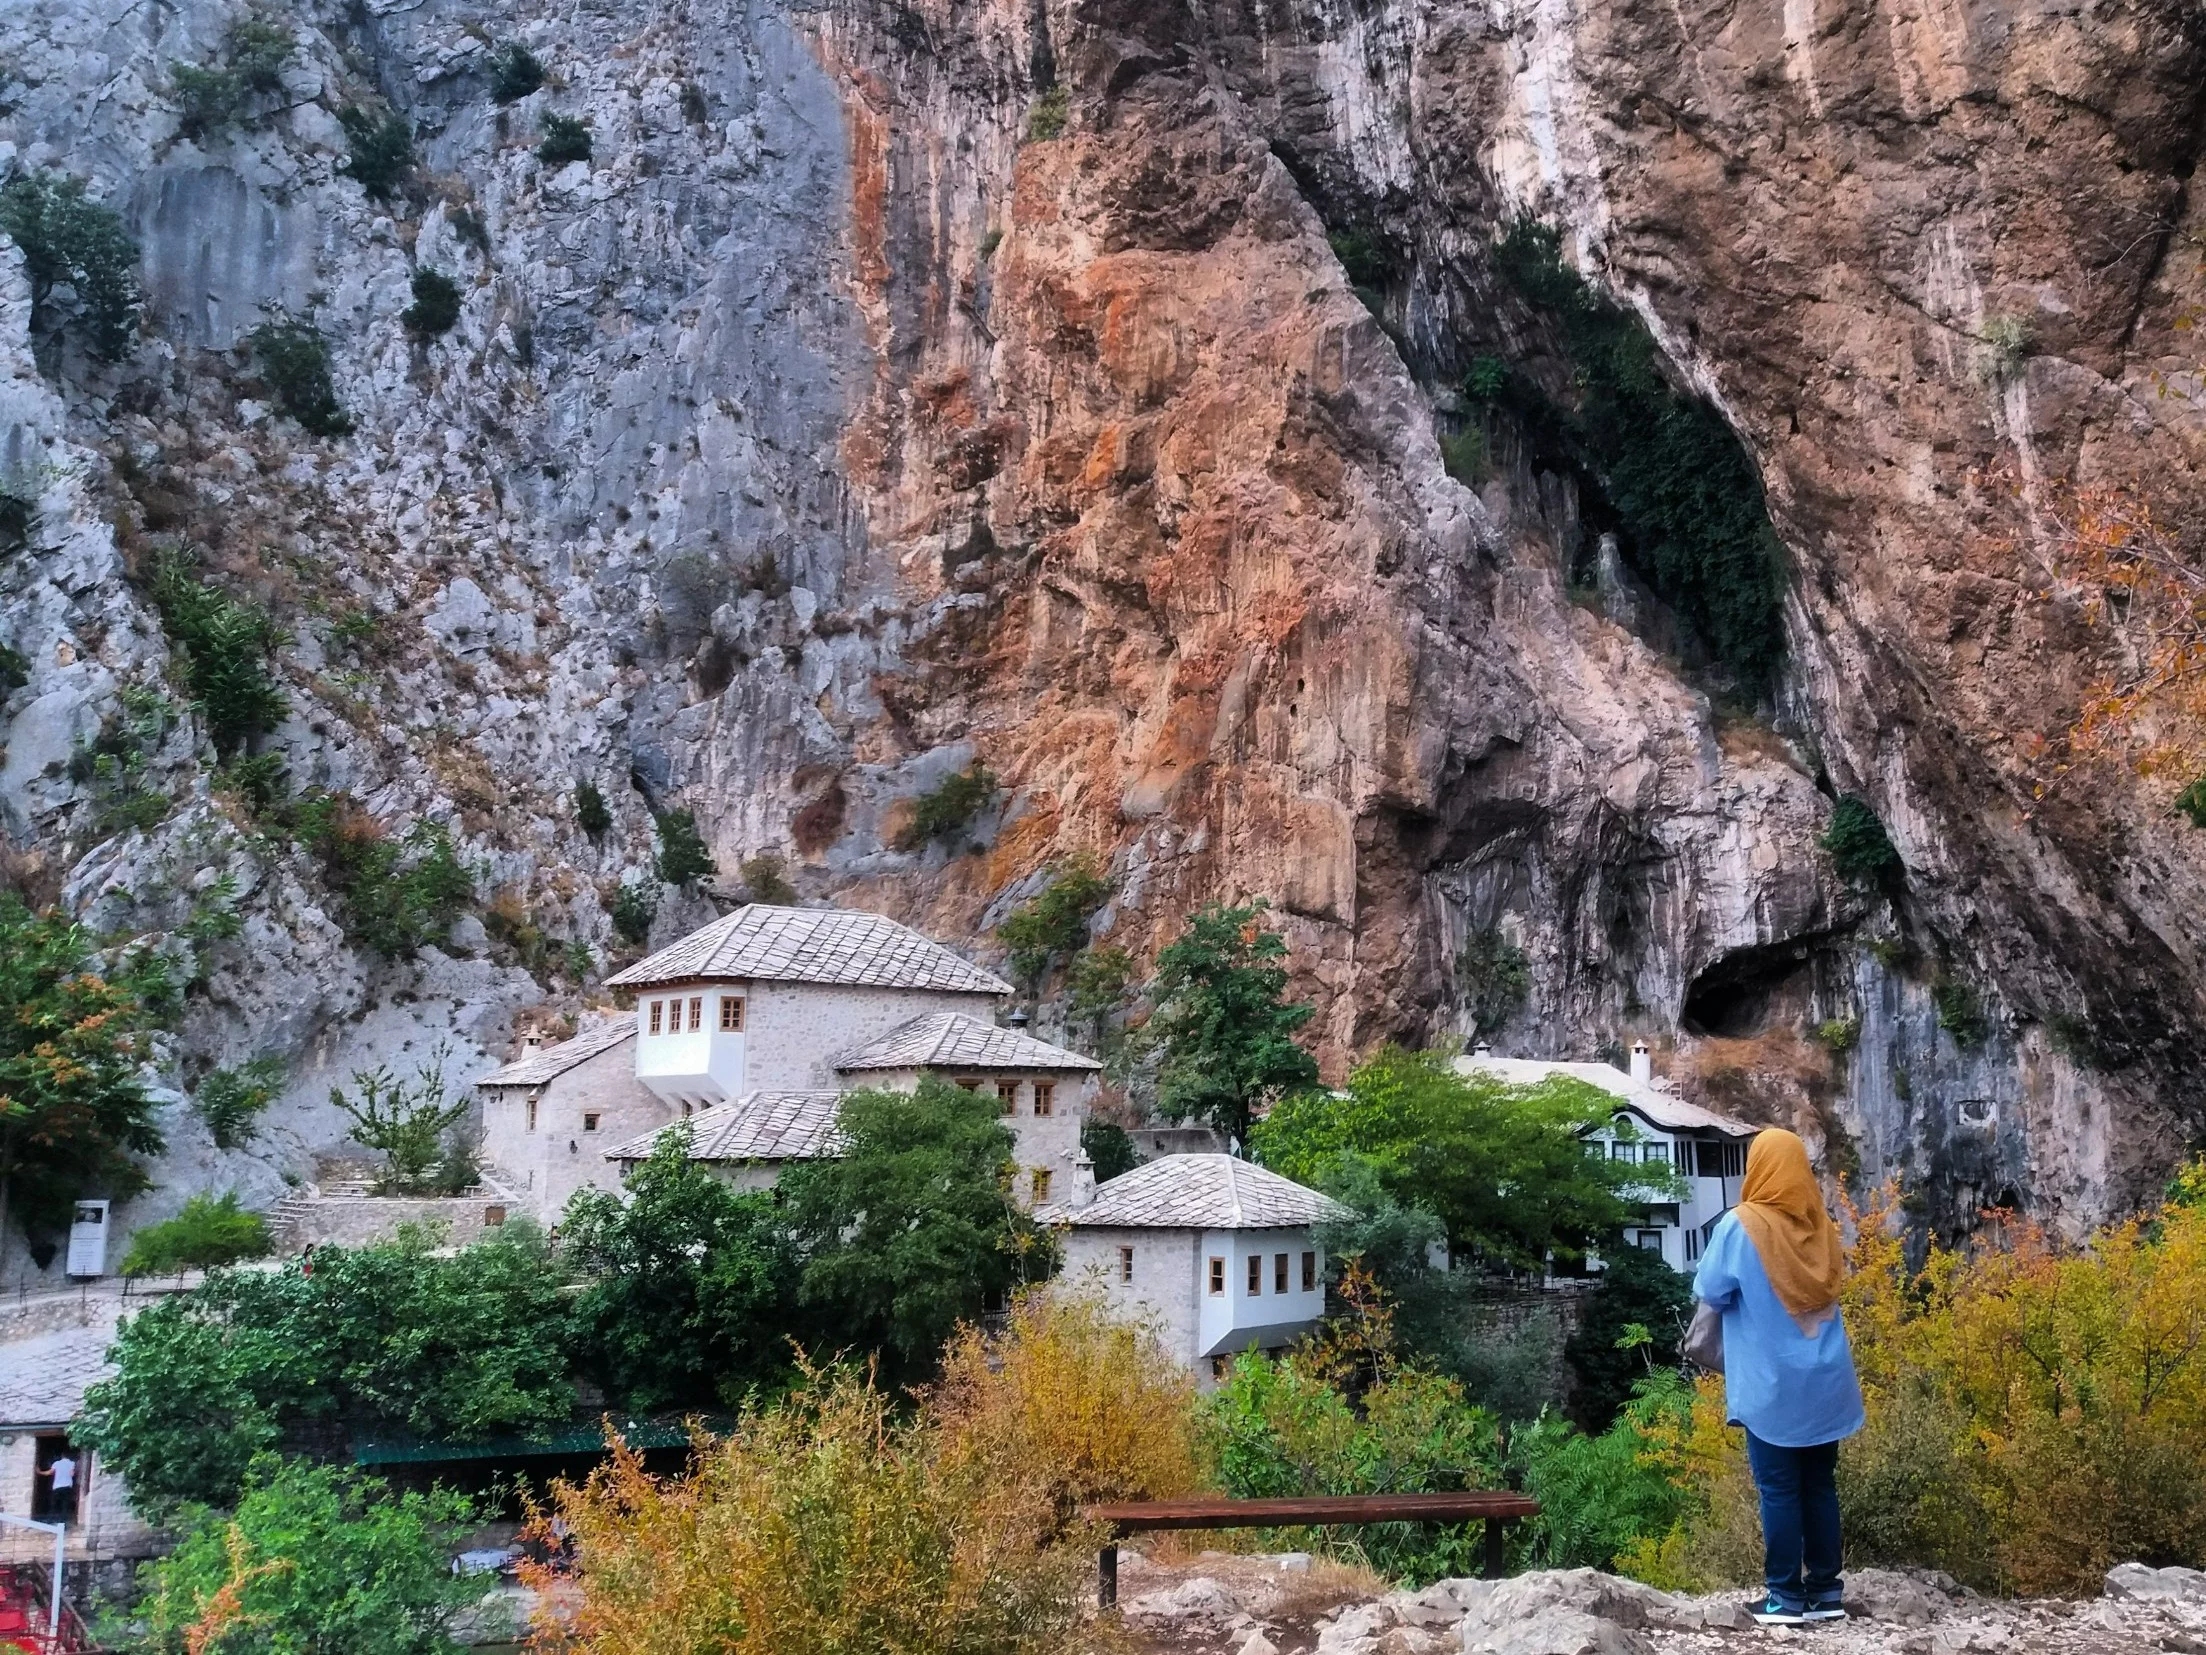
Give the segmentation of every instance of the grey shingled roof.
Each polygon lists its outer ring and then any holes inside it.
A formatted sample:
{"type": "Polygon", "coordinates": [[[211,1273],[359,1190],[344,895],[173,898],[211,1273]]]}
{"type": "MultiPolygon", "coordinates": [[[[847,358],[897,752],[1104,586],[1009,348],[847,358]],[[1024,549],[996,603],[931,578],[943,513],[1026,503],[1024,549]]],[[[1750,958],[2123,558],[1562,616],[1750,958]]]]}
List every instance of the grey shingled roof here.
{"type": "Polygon", "coordinates": [[[1012,985],[911,929],[881,915],[857,910],[807,909],[748,904],[607,979],[608,986],[641,987],[689,979],[745,979],[995,994],[1012,993],[1012,985]]]}
{"type": "Polygon", "coordinates": [[[1752,1137],[1760,1129],[1700,1107],[1672,1093],[1639,1080],[1607,1063],[1501,1058],[1485,1055],[1471,1055],[1454,1059],[1459,1072],[1488,1074],[1515,1085],[1534,1085],[1551,1078],[1566,1077],[1580,1080],[1606,1091],[1654,1125],[1671,1131],[1716,1130],[1734,1137],[1752,1137]]]}
{"type": "Polygon", "coordinates": [[[1298,1227],[1349,1216],[1348,1210],[1325,1195],[1234,1156],[1212,1153],[1163,1156],[1097,1186],[1092,1203],[1076,1209],[1061,1203],[1037,1211],[1037,1217],[1081,1227],[1132,1228],[1251,1229],[1298,1227]]]}
{"type": "MultiPolygon", "coordinates": [[[[686,1121],[692,1132],[691,1159],[701,1161],[778,1161],[833,1158],[840,1150],[834,1129],[842,1093],[817,1091],[753,1091],[732,1102],[700,1112],[686,1121]]],[[[608,1160],[633,1161],[647,1159],[668,1126],[640,1134],[604,1152],[608,1160]]]]}
{"type": "Polygon", "coordinates": [[[476,1081],[479,1086],[519,1086],[544,1084],[584,1062],[634,1036],[635,1026],[633,1016],[624,1015],[610,1018],[568,1040],[523,1056],[476,1081]]]}
{"type": "Polygon", "coordinates": [[[939,1012],[916,1017],[837,1060],[838,1073],[928,1068],[1015,1070],[1097,1071],[1102,1067],[1097,1061],[1024,1034],[959,1013],[939,1012]]]}

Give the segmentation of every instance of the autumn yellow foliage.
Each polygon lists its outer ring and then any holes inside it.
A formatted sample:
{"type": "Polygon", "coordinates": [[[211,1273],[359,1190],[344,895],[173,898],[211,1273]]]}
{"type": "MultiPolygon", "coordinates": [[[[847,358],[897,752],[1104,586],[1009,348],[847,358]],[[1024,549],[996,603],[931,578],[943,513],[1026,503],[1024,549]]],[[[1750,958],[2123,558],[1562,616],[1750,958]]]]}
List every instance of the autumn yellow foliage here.
{"type": "Polygon", "coordinates": [[[571,1619],[545,1621],[537,1640],[593,1655],[681,1655],[754,1650],[794,1655],[1071,1655],[1093,1634],[1079,1615],[1100,1535],[1077,1511],[1089,1498],[1178,1494],[1193,1485],[1192,1385],[1146,1331],[1112,1322],[1091,1298],[1034,1296],[1019,1302],[1000,1335],[965,1328],[948,1346],[942,1378],[909,1408],[852,1370],[806,1370],[800,1390],[777,1406],[748,1411],[725,1437],[701,1438],[688,1475],[655,1479],[623,1448],[582,1487],[560,1486],[553,1498],[576,1543],[573,1584],[539,1573],[539,1583],[571,1619]]]}
{"type": "MultiPolygon", "coordinates": [[[[2185,1191],[2206,1192],[2206,1175],[2194,1168],[2162,1211],[2104,1229],[2079,1246],[2064,1245],[2031,1223],[2004,1221],[1967,1249],[1932,1246],[1920,1269],[1909,1266],[1889,1194],[1860,1214],[1843,1304],[1867,1408],[1867,1428],[1841,1449],[1840,1486],[1850,1561],[1938,1566],[1978,1588],[2027,1594],[2092,1593],[2115,1562],[2206,1564],[2206,1213],[2185,1191]]],[[[1696,1513],[1674,1534],[1645,1541],[1626,1566],[1677,1584],[1741,1580],[1759,1573],[1759,1534],[1740,1432],[1724,1428],[1721,1380],[1702,1382],[1689,1421],[1657,1424],[1647,1452],[1695,1496],[1696,1513]]]]}

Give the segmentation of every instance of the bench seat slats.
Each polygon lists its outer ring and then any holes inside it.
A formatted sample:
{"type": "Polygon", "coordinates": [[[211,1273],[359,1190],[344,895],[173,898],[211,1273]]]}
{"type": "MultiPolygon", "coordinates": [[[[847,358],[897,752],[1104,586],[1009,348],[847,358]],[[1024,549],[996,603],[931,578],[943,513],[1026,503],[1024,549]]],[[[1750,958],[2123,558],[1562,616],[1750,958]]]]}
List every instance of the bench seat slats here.
{"type": "Polygon", "coordinates": [[[1537,1499],[1509,1491],[1464,1491],[1454,1492],[1302,1497],[1240,1500],[1223,1498],[1106,1503],[1085,1507],[1085,1515],[1123,1533],[1143,1530],[1355,1524],[1395,1521],[1459,1521],[1529,1517],[1540,1513],[1537,1499]]]}

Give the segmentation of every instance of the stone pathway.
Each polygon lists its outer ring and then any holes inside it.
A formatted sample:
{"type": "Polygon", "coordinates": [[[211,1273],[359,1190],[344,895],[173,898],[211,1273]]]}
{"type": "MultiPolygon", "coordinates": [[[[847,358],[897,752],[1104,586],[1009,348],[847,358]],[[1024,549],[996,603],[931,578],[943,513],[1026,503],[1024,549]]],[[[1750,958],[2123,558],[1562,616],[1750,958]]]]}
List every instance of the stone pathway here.
{"type": "Polygon", "coordinates": [[[1764,1628],[1747,1617],[1743,1591],[1708,1597],[1678,1596],[1590,1570],[1540,1571],[1503,1581],[1451,1580],[1414,1592],[1379,1592],[1371,1578],[1297,1554],[1245,1557],[1210,1553],[1183,1563],[1122,1556],[1121,1611],[1135,1647],[1154,1655],[1740,1655],[1749,1650],[1829,1655],[2206,1655],[2206,1573],[2125,1565],[2109,1574],[2105,1596],[2087,1601],[1985,1599],[1930,1571],[1859,1570],[1848,1577],[1848,1620],[1800,1628],[1764,1628]]]}

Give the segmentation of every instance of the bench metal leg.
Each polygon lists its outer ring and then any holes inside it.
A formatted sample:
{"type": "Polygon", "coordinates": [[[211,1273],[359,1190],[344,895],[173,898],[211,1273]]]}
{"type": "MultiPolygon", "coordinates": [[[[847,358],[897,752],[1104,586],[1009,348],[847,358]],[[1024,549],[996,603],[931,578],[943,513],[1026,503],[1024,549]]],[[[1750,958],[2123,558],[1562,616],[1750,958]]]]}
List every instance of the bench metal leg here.
{"type": "Polygon", "coordinates": [[[1101,1547],[1098,1558],[1098,1608],[1106,1610],[1115,1608],[1117,1601],[1117,1581],[1118,1547],[1114,1542],[1101,1547]]]}
{"type": "Polygon", "coordinates": [[[1484,1520],[1484,1579],[1500,1579],[1506,1574],[1506,1528],[1509,1520],[1505,1518],[1489,1517],[1484,1520]]]}

